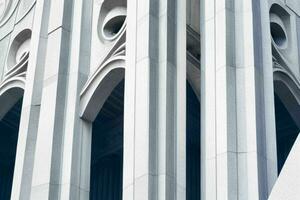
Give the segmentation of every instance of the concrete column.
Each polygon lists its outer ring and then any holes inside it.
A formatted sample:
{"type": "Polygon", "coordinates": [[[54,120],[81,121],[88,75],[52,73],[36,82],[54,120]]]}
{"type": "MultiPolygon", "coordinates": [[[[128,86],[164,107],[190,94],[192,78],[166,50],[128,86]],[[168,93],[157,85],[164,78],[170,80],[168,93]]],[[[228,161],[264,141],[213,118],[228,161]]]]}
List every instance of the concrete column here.
{"type": "MultiPolygon", "coordinates": [[[[267,31],[257,30],[257,26],[270,26],[262,23],[260,16],[256,16],[254,10],[260,8],[260,2],[250,0],[240,1],[220,0],[216,1],[202,0],[201,7],[201,42],[202,46],[201,69],[201,115],[202,124],[201,128],[202,154],[202,199],[265,199],[260,185],[266,177],[261,171],[265,166],[261,165],[263,155],[260,151],[261,136],[266,130],[262,128],[261,117],[265,120],[272,115],[272,110],[261,110],[261,103],[271,99],[263,94],[263,89],[270,87],[270,79],[263,79],[259,73],[262,71],[270,74],[270,65],[266,70],[262,68],[269,64],[269,56],[257,50],[267,40],[259,41],[267,31]]],[[[272,124],[268,124],[268,132],[272,132],[272,124]]]]}
{"type": "Polygon", "coordinates": [[[216,1],[202,0],[201,5],[200,29],[201,35],[201,130],[201,182],[202,188],[201,195],[201,199],[205,200],[228,199],[232,200],[237,199],[237,165],[236,126],[235,89],[235,66],[231,58],[234,53],[234,44],[232,40],[234,37],[234,7],[228,5],[229,1],[224,0],[216,1]]]}
{"type": "Polygon", "coordinates": [[[45,69],[44,74],[40,114],[36,145],[33,175],[31,193],[31,199],[59,199],[59,190],[61,182],[61,159],[63,139],[63,129],[65,125],[64,116],[65,116],[66,94],[66,86],[69,75],[69,67],[70,35],[71,21],[73,5],[73,1],[52,0],[50,3],[50,13],[47,37],[48,38],[46,59],[45,60],[45,69]]]}
{"type": "Polygon", "coordinates": [[[124,166],[123,199],[185,199],[185,119],[185,111],[186,57],[186,45],[185,2],[166,0],[148,0],[141,3],[137,0],[128,1],[127,42],[126,50],[127,54],[125,81],[124,152],[124,166]]]}
{"type": "Polygon", "coordinates": [[[187,37],[186,26],[187,20],[186,5],[187,1],[178,0],[176,3],[176,20],[175,24],[176,30],[176,86],[175,102],[176,108],[175,114],[176,118],[176,125],[175,134],[176,140],[175,144],[176,152],[176,187],[176,199],[181,200],[186,199],[186,98],[187,62],[186,53],[187,43],[186,45],[187,37]]]}
{"type": "Polygon", "coordinates": [[[11,195],[11,199],[17,200],[22,199],[26,200],[30,198],[31,185],[33,172],[34,158],[38,125],[39,121],[42,88],[43,84],[42,82],[44,70],[47,41],[48,33],[47,35],[49,16],[49,1],[46,0],[36,1],[35,10],[34,22],[33,24],[29,62],[26,75],[26,84],[23,99],[22,112],[20,124],[16,158],[15,164],[13,186],[11,195]]]}
{"type": "Polygon", "coordinates": [[[70,66],[67,88],[66,99],[65,125],[63,133],[63,147],[62,151],[61,182],[60,199],[67,200],[89,200],[90,181],[89,176],[90,178],[91,136],[91,130],[84,130],[88,127],[91,128],[91,125],[81,119],[79,111],[80,107],[80,93],[88,78],[89,73],[91,37],[92,7],[93,1],[77,0],[79,1],[74,1],[74,13],[76,13],[73,17],[71,33],[70,66]]]}
{"type": "Polygon", "coordinates": [[[259,181],[260,195],[262,199],[267,199],[277,178],[277,160],[276,137],[275,115],[273,73],[273,68],[271,44],[271,40],[269,8],[269,3],[266,1],[255,1],[253,10],[254,20],[254,35],[255,41],[254,41],[256,53],[255,62],[257,71],[256,76],[256,90],[258,106],[257,105],[258,128],[257,126],[258,134],[259,170],[259,181]]]}

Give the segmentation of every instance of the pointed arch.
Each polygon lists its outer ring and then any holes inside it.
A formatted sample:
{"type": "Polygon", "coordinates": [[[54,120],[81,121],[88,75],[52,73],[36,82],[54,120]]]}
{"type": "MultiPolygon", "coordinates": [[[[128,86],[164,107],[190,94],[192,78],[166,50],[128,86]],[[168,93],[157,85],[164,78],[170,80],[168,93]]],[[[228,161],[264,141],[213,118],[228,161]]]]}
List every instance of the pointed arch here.
{"type": "Polygon", "coordinates": [[[296,79],[292,75],[281,69],[279,69],[274,72],[274,90],[275,112],[276,128],[277,160],[278,174],[279,174],[300,131],[300,90],[299,85],[296,79]]]}
{"type": "Polygon", "coordinates": [[[81,94],[81,98],[80,113],[82,118],[90,122],[93,122],[104,104],[106,100],[113,90],[121,81],[125,75],[125,60],[123,56],[120,56],[113,59],[109,60],[101,67],[94,74],[89,80],[83,90],[81,94]]]}

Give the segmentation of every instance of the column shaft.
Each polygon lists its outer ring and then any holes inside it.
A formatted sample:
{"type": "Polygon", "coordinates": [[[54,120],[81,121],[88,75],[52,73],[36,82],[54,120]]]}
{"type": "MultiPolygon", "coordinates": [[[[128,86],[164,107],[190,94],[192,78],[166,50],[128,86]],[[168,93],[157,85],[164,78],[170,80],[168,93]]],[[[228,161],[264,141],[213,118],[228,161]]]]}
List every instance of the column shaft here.
{"type": "Polygon", "coordinates": [[[67,86],[66,99],[65,125],[62,132],[63,134],[61,176],[61,182],[60,199],[69,200],[89,200],[90,178],[91,140],[91,131],[85,131],[84,128],[91,125],[81,119],[80,118],[80,93],[89,76],[91,43],[92,3],[92,1],[79,0],[74,2],[74,12],[71,32],[72,36],[70,42],[70,67],[67,86]]]}
{"type": "Polygon", "coordinates": [[[73,5],[73,1],[62,1],[56,0],[50,2],[50,15],[48,29],[48,36],[47,53],[45,63],[45,68],[43,80],[43,85],[39,123],[37,136],[35,156],[33,176],[31,192],[31,199],[59,199],[59,189],[61,182],[61,159],[63,139],[63,130],[65,123],[66,87],[69,71],[70,31],[71,20],[73,5]]]}
{"type": "MultiPolygon", "coordinates": [[[[257,31],[257,26],[261,26],[262,19],[253,12],[260,6],[260,2],[250,0],[242,1],[235,1],[223,0],[219,1],[201,0],[201,42],[202,46],[201,71],[201,93],[201,115],[202,123],[201,127],[202,153],[202,199],[257,199],[264,198],[260,185],[266,176],[261,171],[265,166],[261,165],[263,154],[259,151],[265,129],[261,125],[261,118],[263,114],[263,121],[267,124],[268,134],[272,134],[272,121],[268,125],[267,118],[272,115],[272,110],[263,110],[261,104],[270,98],[269,91],[265,95],[262,89],[270,88],[270,79],[266,76],[270,75],[269,52],[265,54],[261,51],[253,52],[262,46],[262,42],[266,42],[266,35],[263,41],[256,40],[266,33],[264,29],[257,31]],[[265,72],[262,79],[260,72],[265,72]]],[[[268,26],[264,20],[264,26],[268,26]]]]}
{"type": "Polygon", "coordinates": [[[277,161],[276,138],[275,113],[273,77],[273,68],[271,44],[270,20],[269,11],[269,2],[265,1],[255,2],[255,9],[253,9],[254,21],[254,32],[256,56],[255,63],[257,67],[256,82],[256,86],[259,105],[257,106],[258,128],[258,141],[259,163],[259,180],[260,194],[263,199],[267,199],[277,178],[277,161]]]}
{"type": "Polygon", "coordinates": [[[124,199],[185,199],[185,104],[185,89],[179,92],[179,89],[184,88],[186,83],[185,64],[186,55],[185,34],[186,29],[185,22],[185,2],[169,1],[160,0],[160,1],[149,0],[145,2],[133,1],[128,1],[127,54],[127,63],[125,77],[125,87],[124,156],[124,199]]]}
{"type": "Polygon", "coordinates": [[[42,82],[44,70],[47,41],[47,30],[49,18],[49,1],[45,0],[41,0],[36,2],[35,9],[35,13],[31,41],[35,41],[31,43],[29,62],[26,75],[26,83],[23,100],[21,120],[20,123],[17,151],[15,164],[13,185],[11,199],[22,199],[26,200],[30,198],[31,187],[33,171],[35,148],[36,144],[37,132],[39,121],[42,87],[42,82]]]}

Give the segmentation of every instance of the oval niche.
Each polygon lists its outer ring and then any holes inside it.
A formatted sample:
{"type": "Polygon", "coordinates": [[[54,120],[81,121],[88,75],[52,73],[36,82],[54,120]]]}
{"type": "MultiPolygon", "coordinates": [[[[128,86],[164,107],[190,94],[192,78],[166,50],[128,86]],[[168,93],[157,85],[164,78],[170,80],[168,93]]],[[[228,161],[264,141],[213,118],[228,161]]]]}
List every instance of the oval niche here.
{"type": "Polygon", "coordinates": [[[98,34],[101,40],[106,41],[112,41],[116,39],[121,33],[124,30],[125,26],[126,15],[127,9],[126,1],[122,0],[105,0],[102,5],[100,11],[98,22],[98,34]]]}
{"type": "Polygon", "coordinates": [[[11,44],[8,55],[7,62],[7,69],[9,70],[15,66],[15,65],[19,64],[26,55],[29,54],[30,48],[31,35],[32,33],[30,29],[26,29],[22,31],[16,36],[11,44]]]}

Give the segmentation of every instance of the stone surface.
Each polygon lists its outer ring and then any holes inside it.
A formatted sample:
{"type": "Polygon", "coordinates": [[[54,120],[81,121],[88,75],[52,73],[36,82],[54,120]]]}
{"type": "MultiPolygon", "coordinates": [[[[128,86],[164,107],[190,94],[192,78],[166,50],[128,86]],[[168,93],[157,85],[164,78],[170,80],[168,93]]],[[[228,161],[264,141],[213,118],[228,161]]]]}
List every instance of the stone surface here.
{"type": "MultiPolygon", "coordinates": [[[[19,134],[11,136],[12,140],[18,136],[17,150],[15,154],[8,150],[15,157],[14,172],[11,191],[11,199],[83,200],[100,198],[107,194],[106,200],[121,199],[114,194],[122,194],[123,200],[198,200],[215,200],[280,199],[295,200],[299,195],[298,156],[300,124],[300,69],[299,65],[300,45],[300,3],[296,0],[241,1],[227,0],[144,0],[97,0],[93,1],[77,0],[0,0],[0,123],[15,123],[5,117],[19,97],[23,97],[22,109],[17,113],[20,117],[19,134]],[[18,38],[26,28],[32,34],[25,40],[18,38]],[[192,102],[199,103],[201,109],[192,109],[192,102]],[[286,160],[279,177],[280,164],[286,160]],[[118,87],[120,82],[124,83],[123,90],[118,87]],[[194,94],[192,101],[188,99],[190,93],[194,94]],[[107,165],[100,165],[106,158],[107,165]],[[98,145],[93,145],[98,138],[98,145]]],[[[7,162],[3,156],[5,141],[1,141],[0,164],[7,162]]],[[[8,130],[0,127],[0,135],[8,130]]],[[[9,189],[0,188],[8,195],[9,189]]]]}
{"type": "Polygon", "coordinates": [[[299,16],[300,16],[300,2],[296,0],[284,0],[286,1],[286,5],[292,10],[299,16]]]}

